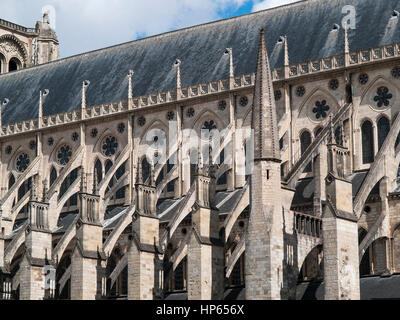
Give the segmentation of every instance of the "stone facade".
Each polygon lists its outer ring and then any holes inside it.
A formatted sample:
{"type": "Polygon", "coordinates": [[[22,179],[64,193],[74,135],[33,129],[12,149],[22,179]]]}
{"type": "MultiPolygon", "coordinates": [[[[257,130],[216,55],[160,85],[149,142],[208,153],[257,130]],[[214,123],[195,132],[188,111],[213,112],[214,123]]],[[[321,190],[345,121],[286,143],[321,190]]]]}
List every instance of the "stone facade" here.
{"type": "Polygon", "coordinates": [[[36,65],[53,61],[59,59],[59,43],[55,32],[51,28],[48,14],[44,14],[43,21],[38,21],[35,28],[28,28],[0,19],[0,73],[5,73],[36,65]]]}
{"type": "MultiPolygon", "coordinates": [[[[223,49],[221,61],[229,65],[227,77],[182,88],[181,74],[186,62],[175,61],[167,76],[177,82],[173,90],[136,97],[133,71],[126,72],[123,89],[127,99],[92,106],[88,97],[102,79],[77,79],[79,104],[69,111],[46,115],[50,95],[44,86],[37,90],[38,115],[13,124],[3,117],[11,112],[8,102],[2,97],[3,118],[0,127],[0,297],[7,299],[111,299],[122,298],[140,300],[185,298],[192,299],[222,299],[239,290],[239,297],[250,299],[296,299],[302,286],[325,283],[324,299],[358,299],[363,295],[359,277],[391,277],[400,272],[400,228],[398,170],[400,162],[399,147],[400,44],[396,42],[352,52],[348,33],[341,28],[336,31],[344,40],[339,47],[340,54],[290,64],[290,35],[280,38],[274,51],[268,53],[265,41],[274,41],[269,30],[249,36],[249,46],[258,46],[258,59],[250,62],[258,67],[255,73],[237,74],[236,48],[223,49]],[[188,129],[200,137],[202,129],[224,131],[219,146],[211,145],[212,157],[208,162],[199,154],[208,138],[190,144],[188,129]],[[270,68],[279,50],[284,53],[282,66],[270,68]],[[254,156],[253,172],[247,171],[245,158],[254,156]]],[[[0,54],[3,72],[7,72],[10,59],[16,57],[24,67],[58,59],[57,41],[45,18],[34,31],[0,20],[0,54]],[[33,39],[43,47],[34,54],[33,39]]],[[[23,73],[31,74],[45,67],[37,67],[0,76],[0,90],[4,79],[16,82],[23,73]]],[[[287,6],[289,10],[313,3],[301,3],[287,6]]],[[[110,49],[96,52],[97,57],[106,56],[110,49]]],[[[45,65],[50,69],[66,61],[45,65]]],[[[70,58],[72,62],[92,56],[70,58]]],[[[197,27],[186,32],[199,32],[197,27]]]]}

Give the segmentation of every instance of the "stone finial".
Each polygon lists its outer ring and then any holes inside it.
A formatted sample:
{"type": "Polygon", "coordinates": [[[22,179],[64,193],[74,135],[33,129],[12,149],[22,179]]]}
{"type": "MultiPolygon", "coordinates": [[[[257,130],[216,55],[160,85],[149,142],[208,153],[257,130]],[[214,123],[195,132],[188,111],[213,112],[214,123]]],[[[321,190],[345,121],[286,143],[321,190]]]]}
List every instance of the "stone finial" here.
{"type": "Polygon", "coordinates": [[[225,55],[229,55],[229,76],[230,78],[234,78],[234,71],[233,56],[233,52],[232,48],[226,48],[224,53],[225,55]]]}
{"type": "Polygon", "coordinates": [[[140,184],[144,183],[143,182],[142,171],[142,166],[140,160],[137,166],[137,182],[135,183],[140,184]]]}
{"type": "Polygon", "coordinates": [[[133,91],[132,80],[134,73],[134,71],[133,70],[129,70],[128,77],[128,99],[132,99],[133,97],[133,91]]]}
{"type": "Polygon", "coordinates": [[[350,62],[350,52],[348,36],[348,31],[347,26],[344,26],[344,47],[345,61],[345,65],[348,66],[350,62]]]}
{"type": "Polygon", "coordinates": [[[44,200],[42,200],[45,204],[48,200],[48,194],[47,196],[48,188],[48,182],[46,178],[44,181],[43,179],[43,195],[42,199],[44,200]]]}
{"type": "Polygon", "coordinates": [[[32,180],[31,191],[30,200],[33,201],[37,201],[36,186],[36,180],[34,177],[32,180]]]}
{"type": "Polygon", "coordinates": [[[40,91],[39,104],[38,116],[39,122],[39,127],[43,126],[42,125],[43,111],[43,106],[45,99],[48,95],[50,92],[50,90],[48,89],[44,89],[46,90],[40,91]]]}
{"type": "Polygon", "coordinates": [[[0,134],[1,136],[2,118],[2,113],[1,115],[3,107],[5,108],[8,104],[9,103],[9,99],[7,98],[5,98],[1,101],[0,106],[0,134]]]}
{"type": "Polygon", "coordinates": [[[176,68],[177,75],[176,79],[177,83],[176,82],[177,89],[181,89],[181,72],[180,68],[181,64],[181,60],[177,59],[176,60],[174,64],[175,69],[176,68]]]}
{"type": "Polygon", "coordinates": [[[286,34],[284,37],[284,67],[289,66],[290,62],[289,60],[288,45],[288,40],[286,34]]]}
{"type": "Polygon", "coordinates": [[[50,24],[50,21],[48,12],[44,12],[43,15],[43,23],[48,24],[50,24]]]}
{"type": "Polygon", "coordinates": [[[334,131],[333,118],[331,114],[329,118],[330,132],[329,143],[332,144],[335,142],[335,133],[334,131]]]}
{"type": "MultiPolygon", "coordinates": [[[[82,110],[86,108],[86,91],[88,86],[89,88],[90,82],[89,80],[85,80],[84,82],[83,80],[82,87],[82,103],[81,108],[82,110]]],[[[82,115],[83,117],[83,114],[82,115]]]]}
{"type": "Polygon", "coordinates": [[[98,182],[97,178],[98,180],[97,174],[98,173],[94,172],[93,177],[93,186],[92,193],[93,195],[97,195],[97,190],[98,192],[97,187],[98,182]]]}
{"type": "Polygon", "coordinates": [[[87,182],[86,180],[87,176],[82,167],[81,172],[81,177],[80,192],[82,193],[86,193],[87,189],[87,182]]]}
{"type": "Polygon", "coordinates": [[[349,47],[348,32],[347,26],[345,27],[344,28],[344,35],[345,47],[344,46],[345,50],[344,48],[346,54],[348,54],[350,51],[349,47]]]}
{"type": "Polygon", "coordinates": [[[260,36],[255,81],[254,98],[252,120],[252,127],[254,130],[254,154],[255,160],[273,160],[280,161],[279,138],[277,119],[277,114],[274,97],[273,90],[272,78],[265,39],[264,29],[260,29],[260,36]]]}
{"type": "Polygon", "coordinates": [[[198,150],[198,159],[196,169],[196,174],[202,174],[203,164],[201,150],[198,150]]]}
{"type": "Polygon", "coordinates": [[[154,187],[155,185],[155,167],[153,161],[151,161],[150,164],[150,170],[149,181],[148,185],[154,187]]]}
{"type": "Polygon", "coordinates": [[[286,34],[284,37],[284,76],[285,78],[289,78],[290,74],[290,69],[289,67],[290,63],[288,49],[288,40],[286,34]]]}

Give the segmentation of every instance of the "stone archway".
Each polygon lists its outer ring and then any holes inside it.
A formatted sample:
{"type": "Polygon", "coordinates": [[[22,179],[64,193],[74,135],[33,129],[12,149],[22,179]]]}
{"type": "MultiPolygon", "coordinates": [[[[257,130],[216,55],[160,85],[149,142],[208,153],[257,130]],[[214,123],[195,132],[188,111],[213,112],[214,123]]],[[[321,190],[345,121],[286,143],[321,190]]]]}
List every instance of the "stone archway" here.
{"type": "MultiPolygon", "coordinates": [[[[10,66],[14,66],[18,68],[23,68],[27,66],[28,62],[28,53],[24,44],[17,38],[13,35],[9,34],[5,34],[7,35],[0,36],[0,54],[5,57],[5,62],[7,67],[2,66],[2,72],[8,72],[10,66]]],[[[14,69],[10,71],[15,71],[14,69]]]]}

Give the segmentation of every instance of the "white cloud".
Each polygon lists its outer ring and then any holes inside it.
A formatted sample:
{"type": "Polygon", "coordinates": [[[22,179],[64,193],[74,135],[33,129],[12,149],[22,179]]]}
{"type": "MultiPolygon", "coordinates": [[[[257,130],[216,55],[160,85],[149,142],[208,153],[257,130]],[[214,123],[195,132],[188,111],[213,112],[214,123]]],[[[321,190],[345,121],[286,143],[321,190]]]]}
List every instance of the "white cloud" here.
{"type": "Polygon", "coordinates": [[[264,0],[260,2],[254,4],[252,11],[254,12],[271,8],[287,4],[289,4],[294,2],[298,2],[300,0],[264,0]]]}
{"type": "Polygon", "coordinates": [[[237,9],[245,3],[253,0],[132,0],[34,0],[0,0],[0,17],[33,28],[36,20],[40,19],[43,6],[50,5],[55,6],[57,19],[56,30],[60,42],[61,56],[67,56],[128,41],[141,37],[147,36],[189,26],[216,20],[222,18],[225,11],[237,9]]]}
{"type": "Polygon", "coordinates": [[[60,52],[63,57],[129,41],[134,39],[211,21],[220,19],[232,14],[246,4],[247,12],[252,6],[252,11],[256,11],[297,1],[298,0],[84,0],[18,0],[0,0],[0,18],[8,20],[29,27],[34,27],[36,21],[41,19],[42,8],[47,5],[54,6],[56,14],[56,30],[60,43],[60,52]]]}

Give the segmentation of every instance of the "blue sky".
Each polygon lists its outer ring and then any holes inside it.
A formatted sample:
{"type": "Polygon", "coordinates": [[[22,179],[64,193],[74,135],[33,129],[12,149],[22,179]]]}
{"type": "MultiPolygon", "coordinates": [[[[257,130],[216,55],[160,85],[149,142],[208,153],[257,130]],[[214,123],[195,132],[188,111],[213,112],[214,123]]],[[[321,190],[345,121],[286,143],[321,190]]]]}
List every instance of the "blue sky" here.
{"type": "Polygon", "coordinates": [[[60,57],[65,57],[161,33],[181,28],[257,11],[297,1],[298,0],[84,0],[0,0],[0,18],[20,24],[27,27],[34,27],[37,20],[41,19],[43,11],[49,11],[51,20],[57,33],[60,43],[60,57]]]}

